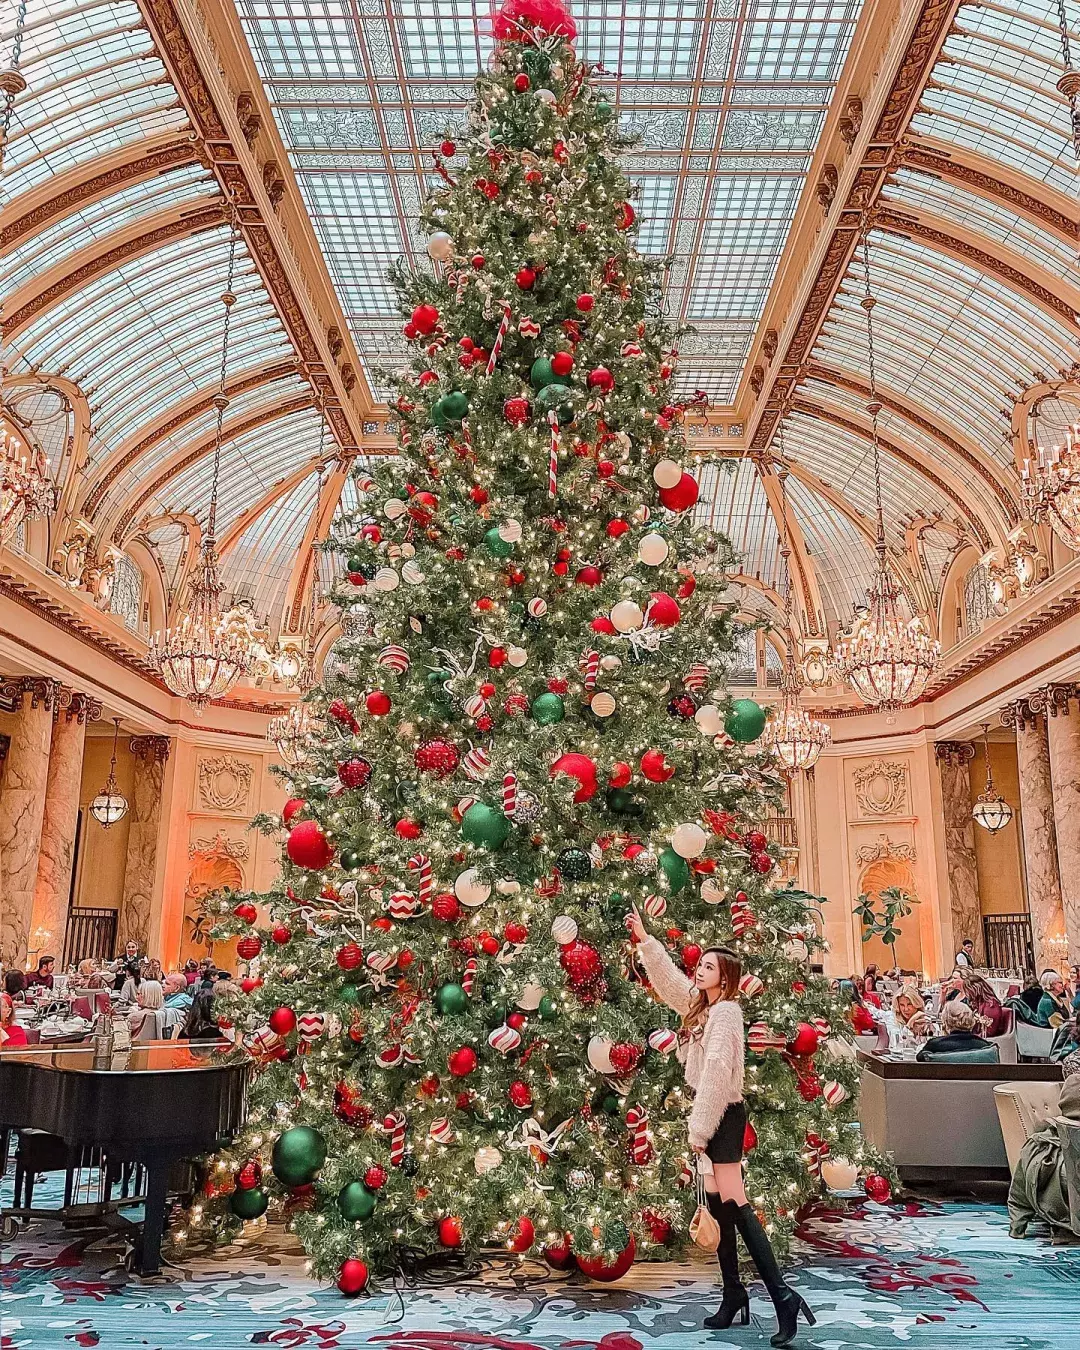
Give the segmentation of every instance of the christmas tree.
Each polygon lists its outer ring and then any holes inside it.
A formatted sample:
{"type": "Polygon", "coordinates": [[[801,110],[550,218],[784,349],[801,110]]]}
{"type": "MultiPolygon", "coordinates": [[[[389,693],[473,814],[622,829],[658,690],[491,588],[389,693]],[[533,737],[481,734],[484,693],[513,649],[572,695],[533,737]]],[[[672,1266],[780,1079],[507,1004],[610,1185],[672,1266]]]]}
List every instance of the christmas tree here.
{"type": "Polygon", "coordinates": [[[355,1293],[402,1250],[509,1248],[604,1277],[680,1249],[694,1203],[676,1019],[651,995],[623,924],[636,904],[688,972],[705,945],[732,944],[741,955],[748,1040],[748,1192],[779,1235],[819,1184],[826,1152],[867,1165],[852,1131],[854,1064],[814,1056],[847,1022],[807,959],[818,944],[806,894],[778,887],[776,861],[759,824],[781,789],[765,755],[753,749],[766,720],[758,704],[728,698],[723,681],[733,643],[723,592],[730,547],[695,525],[698,484],[687,468],[671,332],[662,320],[661,267],[634,252],[635,219],[609,100],[573,50],[574,22],[556,0],[510,0],[495,21],[497,44],[489,70],[477,79],[467,144],[443,143],[434,157],[440,178],[423,214],[432,272],[396,275],[412,362],[395,383],[401,457],[358,480],[363,506],[330,540],[345,564],[335,591],[343,631],[308,702],[316,727],[301,766],[288,771],[285,837],[282,885],[272,896],[230,899],[221,932],[240,936],[239,956],[259,961],[231,1012],[241,1042],[258,1062],[247,1129],[217,1161],[196,1219],[220,1233],[280,1202],[319,1274],[355,1293]]]}

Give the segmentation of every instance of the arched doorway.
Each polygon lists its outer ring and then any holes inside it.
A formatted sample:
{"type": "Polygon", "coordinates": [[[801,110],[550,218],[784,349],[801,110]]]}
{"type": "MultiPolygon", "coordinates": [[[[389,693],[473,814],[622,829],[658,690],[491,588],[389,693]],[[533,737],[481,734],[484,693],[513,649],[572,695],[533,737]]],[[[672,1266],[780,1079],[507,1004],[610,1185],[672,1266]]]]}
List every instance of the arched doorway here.
{"type": "MultiPolygon", "coordinates": [[[[910,863],[905,859],[890,857],[876,859],[865,867],[860,877],[859,892],[869,897],[875,913],[880,914],[882,910],[881,892],[893,887],[899,888],[917,902],[914,878],[910,863]]],[[[895,964],[902,969],[919,971],[923,968],[921,940],[917,917],[914,913],[898,923],[899,935],[895,945],[895,964]]],[[[893,949],[886,945],[878,934],[862,938],[863,968],[875,962],[882,970],[891,968],[894,963],[893,949]]]]}

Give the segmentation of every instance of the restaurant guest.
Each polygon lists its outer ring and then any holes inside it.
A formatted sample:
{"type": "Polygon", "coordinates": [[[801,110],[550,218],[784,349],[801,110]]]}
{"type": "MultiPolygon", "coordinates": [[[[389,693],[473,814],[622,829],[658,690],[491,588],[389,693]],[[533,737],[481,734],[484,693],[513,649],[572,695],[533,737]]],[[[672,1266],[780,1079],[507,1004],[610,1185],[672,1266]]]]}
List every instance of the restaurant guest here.
{"type": "Polygon", "coordinates": [[[167,1009],[176,1009],[186,1013],[192,1002],[192,994],[189,989],[184,973],[172,972],[166,976],[163,983],[164,1005],[167,1009]]]}
{"type": "Polygon", "coordinates": [[[27,976],[27,987],[43,987],[51,990],[54,985],[54,978],[55,958],[50,955],[44,955],[39,960],[37,968],[27,976]]]}
{"type": "Polygon", "coordinates": [[[25,1001],[25,992],[27,984],[27,977],[24,971],[16,969],[5,971],[4,978],[4,992],[15,1002],[21,1003],[25,1001]]]}
{"type": "Polygon", "coordinates": [[[976,1033],[976,1014],[967,1004],[958,1000],[945,1004],[941,1016],[941,1035],[932,1038],[915,1054],[918,1061],[931,1063],[946,1057],[948,1061],[961,1062],[958,1057],[970,1057],[970,1062],[999,1062],[999,1048],[976,1033]]]}
{"type": "Polygon", "coordinates": [[[996,1037],[1005,1034],[1009,1023],[1009,1016],[992,988],[985,978],[972,972],[967,972],[963,974],[962,987],[962,998],[976,1014],[982,1025],[982,1033],[989,1037],[996,1037]]]}
{"type": "Polygon", "coordinates": [[[137,960],[124,967],[124,977],[120,987],[119,998],[120,1002],[136,1002],[138,990],[142,981],[141,967],[137,960]]]}
{"type": "Polygon", "coordinates": [[[133,1036],[138,1034],[147,1018],[152,1018],[164,1006],[164,998],[162,986],[158,981],[142,980],[136,992],[137,1006],[128,1014],[128,1022],[133,1036]]]}
{"type": "Polygon", "coordinates": [[[14,1048],[27,1045],[27,1038],[25,1030],[21,1025],[14,1021],[14,1002],[9,993],[5,992],[0,995],[0,1046],[14,1048]]]}
{"type": "Polygon", "coordinates": [[[1057,1028],[1066,1023],[1071,1017],[1071,1008],[1064,980],[1060,973],[1053,969],[1046,969],[1041,973],[1040,982],[1043,992],[1038,1008],[1038,1019],[1041,1025],[1057,1028]]]}

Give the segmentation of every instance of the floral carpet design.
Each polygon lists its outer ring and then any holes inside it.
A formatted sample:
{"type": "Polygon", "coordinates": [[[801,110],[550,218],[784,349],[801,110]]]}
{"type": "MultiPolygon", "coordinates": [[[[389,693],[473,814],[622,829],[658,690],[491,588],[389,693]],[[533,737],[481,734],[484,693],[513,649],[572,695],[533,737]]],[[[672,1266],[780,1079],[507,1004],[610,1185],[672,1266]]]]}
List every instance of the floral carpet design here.
{"type": "MultiPolygon", "coordinates": [[[[238,1350],[256,1345],[288,1350],[546,1350],[688,1350],[767,1346],[775,1324],[759,1283],[752,1288],[752,1325],[712,1334],[699,1329],[718,1296],[708,1261],[638,1267],[615,1287],[552,1274],[538,1263],[494,1265],[460,1283],[385,1290],[351,1301],[305,1277],[300,1250],[274,1229],[208,1257],[193,1258],[154,1280],[140,1281],[124,1272],[118,1239],[37,1223],[6,1245],[0,1267],[0,1347],[4,1350],[71,1350],[75,1347],[238,1350]]],[[[867,1203],[840,1210],[821,1205],[806,1213],[793,1254],[791,1277],[816,1312],[818,1326],[801,1331],[796,1345],[823,1350],[887,1347],[976,1347],[980,1350],[1080,1350],[1080,1249],[1052,1247],[1043,1237],[1011,1241],[1003,1208],[978,1202],[882,1204],[867,1203]]]]}

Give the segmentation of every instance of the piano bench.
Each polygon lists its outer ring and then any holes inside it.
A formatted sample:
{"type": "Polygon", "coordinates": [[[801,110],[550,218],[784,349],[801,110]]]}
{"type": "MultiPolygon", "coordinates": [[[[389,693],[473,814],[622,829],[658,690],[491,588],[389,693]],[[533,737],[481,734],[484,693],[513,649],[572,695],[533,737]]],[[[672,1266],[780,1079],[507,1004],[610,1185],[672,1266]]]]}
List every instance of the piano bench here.
{"type": "Polygon", "coordinates": [[[97,1150],[83,1145],[70,1145],[58,1136],[34,1129],[19,1129],[16,1133],[18,1143],[15,1162],[13,1208],[32,1209],[35,1178],[38,1173],[60,1171],[66,1172],[65,1203],[69,1203],[68,1193],[72,1189],[74,1172],[82,1168],[97,1166],[100,1160],[97,1150]]]}

